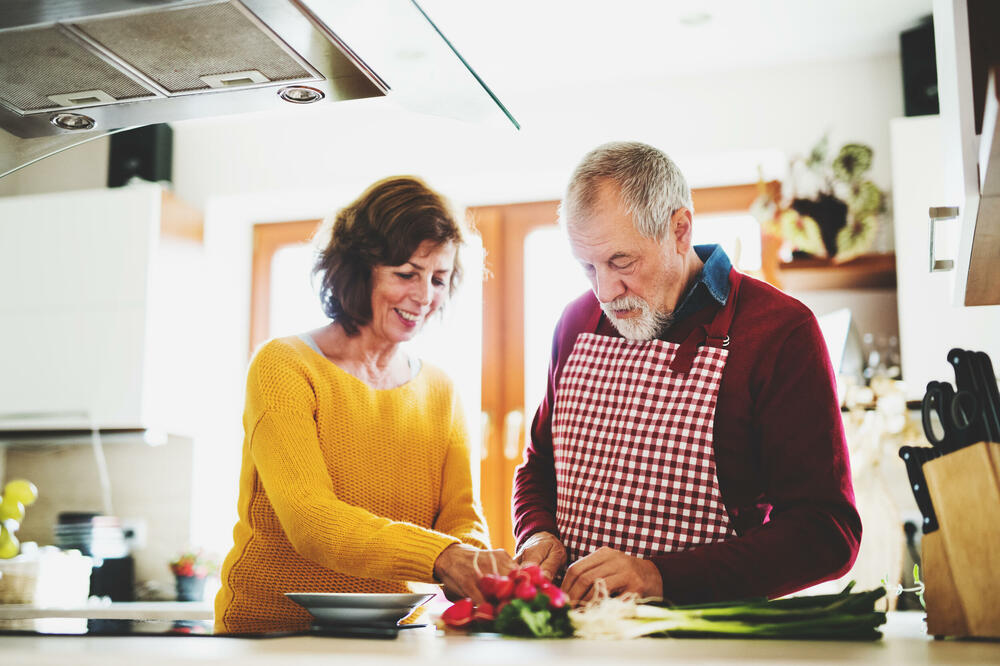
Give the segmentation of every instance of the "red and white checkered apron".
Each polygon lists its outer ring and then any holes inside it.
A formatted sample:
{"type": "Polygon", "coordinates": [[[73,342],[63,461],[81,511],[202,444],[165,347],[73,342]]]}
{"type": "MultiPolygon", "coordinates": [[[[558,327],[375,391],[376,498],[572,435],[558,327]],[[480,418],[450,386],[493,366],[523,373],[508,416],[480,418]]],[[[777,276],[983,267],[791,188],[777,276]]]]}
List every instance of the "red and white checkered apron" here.
{"type": "Polygon", "coordinates": [[[698,328],[680,345],[659,340],[637,341],[588,333],[579,334],[563,369],[555,400],[552,427],[557,487],[557,526],[571,563],[604,545],[641,558],[728,539],[735,533],[720,495],[713,452],[713,430],[717,396],[728,353],[728,332],[738,292],[740,273],[732,270],[729,300],[708,326],[698,328]]]}

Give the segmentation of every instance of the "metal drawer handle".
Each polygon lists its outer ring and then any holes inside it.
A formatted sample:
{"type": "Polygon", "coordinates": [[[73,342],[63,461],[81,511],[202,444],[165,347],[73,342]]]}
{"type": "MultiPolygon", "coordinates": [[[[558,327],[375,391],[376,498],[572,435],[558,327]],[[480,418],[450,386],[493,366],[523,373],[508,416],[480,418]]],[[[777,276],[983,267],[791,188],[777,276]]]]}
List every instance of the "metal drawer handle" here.
{"type": "Polygon", "coordinates": [[[929,226],[929,268],[930,272],[938,272],[952,270],[955,262],[951,259],[937,259],[935,256],[935,226],[938,221],[957,218],[959,214],[959,207],[929,207],[929,214],[930,219],[929,226]]]}

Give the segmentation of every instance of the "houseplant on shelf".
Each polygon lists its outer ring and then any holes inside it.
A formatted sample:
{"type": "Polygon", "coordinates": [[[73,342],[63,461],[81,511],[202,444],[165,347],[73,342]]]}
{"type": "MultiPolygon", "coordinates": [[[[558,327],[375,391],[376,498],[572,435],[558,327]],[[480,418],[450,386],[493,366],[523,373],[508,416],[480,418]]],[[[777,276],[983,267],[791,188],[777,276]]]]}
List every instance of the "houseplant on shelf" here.
{"type": "Polygon", "coordinates": [[[169,563],[170,568],[175,577],[177,601],[199,601],[203,599],[205,581],[208,576],[215,574],[218,569],[217,560],[200,549],[190,549],[181,553],[169,563]]]}
{"type": "Polygon", "coordinates": [[[828,137],[824,136],[806,157],[797,157],[790,163],[789,178],[783,183],[759,183],[760,193],[751,210],[761,224],[764,233],[781,239],[784,249],[790,249],[793,258],[807,256],[830,259],[835,263],[843,263],[868,252],[872,247],[886,211],[886,195],[867,175],[873,160],[873,151],[869,146],[858,143],[845,143],[836,155],[830,159],[828,137]]]}

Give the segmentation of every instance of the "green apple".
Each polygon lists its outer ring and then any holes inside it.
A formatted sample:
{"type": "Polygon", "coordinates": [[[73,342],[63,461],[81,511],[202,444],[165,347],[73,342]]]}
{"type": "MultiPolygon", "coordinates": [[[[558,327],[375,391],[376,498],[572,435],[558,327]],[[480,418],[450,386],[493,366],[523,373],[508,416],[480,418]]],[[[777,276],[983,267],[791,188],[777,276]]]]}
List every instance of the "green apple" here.
{"type": "Polygon", "coordinates": [[[35,502],[38,496],[38,491],[36,486],[30,481],[23,479],[15,479],[8,482],[4,488],[4,499],[11,498],[21,503],[25,506],[28,506],[35,502]]]}
{"type": "Polygon", "coordinates": [[[19,501],[9,495],[5,495],[0,503],[0,522],[4,522],[12,518],[19,523],[24,520],[25,512],[24,505],[19,501]]]}
{"type": "Polygon", "coordinates": [[[0,527],[0,559],[9,559],[16,556],[19,552],[20,546],[17,538],[4,527],[0,527]]]}

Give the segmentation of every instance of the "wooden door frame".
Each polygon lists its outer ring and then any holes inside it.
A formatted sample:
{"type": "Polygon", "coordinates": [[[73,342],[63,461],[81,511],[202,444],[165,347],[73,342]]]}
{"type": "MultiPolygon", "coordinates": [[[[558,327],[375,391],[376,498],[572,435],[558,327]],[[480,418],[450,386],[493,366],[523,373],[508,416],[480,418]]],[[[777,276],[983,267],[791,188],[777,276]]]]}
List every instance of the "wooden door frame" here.
{"type": "Polygon", "coordinates": [[[269,338],[271,275],[271,268],[274,256],[281,247],[311,241],[322,220],[306,220],[254,224],[253,230],[253,255],[252,259],[249,339],[250,343],[249,354],[252,355],[259,345],[269,338]]]}

